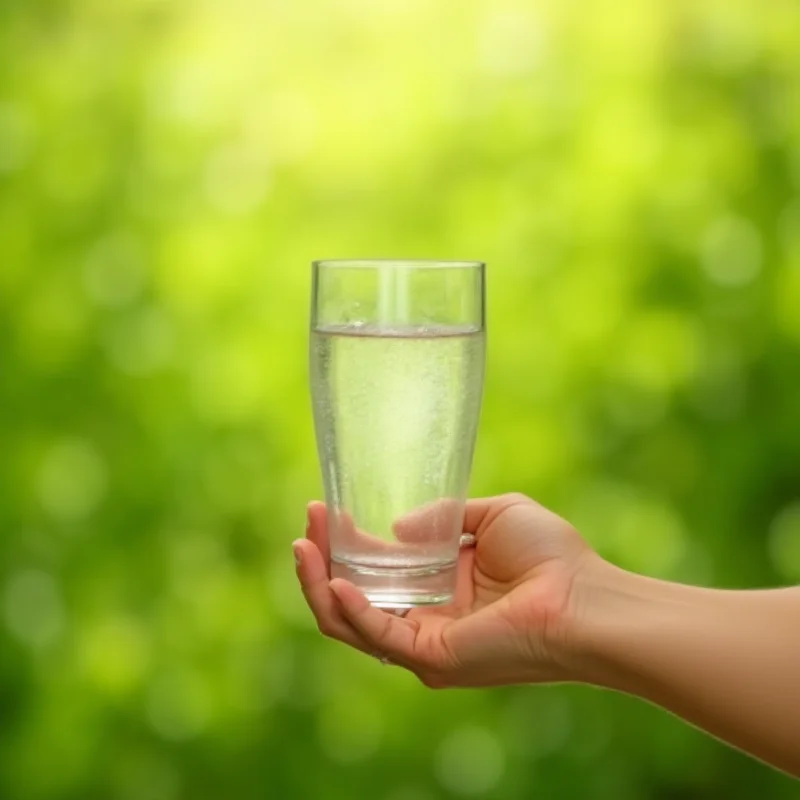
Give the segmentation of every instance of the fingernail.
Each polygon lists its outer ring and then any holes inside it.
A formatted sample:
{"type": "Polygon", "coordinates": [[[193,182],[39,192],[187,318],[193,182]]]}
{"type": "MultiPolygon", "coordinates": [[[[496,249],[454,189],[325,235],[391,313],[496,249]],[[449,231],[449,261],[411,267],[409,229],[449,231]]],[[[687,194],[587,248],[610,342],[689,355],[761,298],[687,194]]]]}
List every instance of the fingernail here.
{"type": "Polygon", "coordinates": [[[300,546],[298,542],[293,542],[292,547],[293,553],[296,566],[300,566],[302,562],[302,551],[300,546]]]}

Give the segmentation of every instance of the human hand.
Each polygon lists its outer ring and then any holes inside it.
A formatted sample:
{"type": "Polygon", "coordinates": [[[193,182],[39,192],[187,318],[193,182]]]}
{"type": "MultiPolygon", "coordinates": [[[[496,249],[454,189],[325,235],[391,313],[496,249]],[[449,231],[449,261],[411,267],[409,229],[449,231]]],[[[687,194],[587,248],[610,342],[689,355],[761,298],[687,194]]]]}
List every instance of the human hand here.
{"type": "Polygon", "coordinates": [[[460,550],[456,594],[451,605],[412,609],[404,618],[375,608],[355,586],[339,578],[331,581],[326,509],[323,503],[311,503],[308,512],[307,538],[293,543],[301,588],[323,634],[410,670],[429,687],[476,686],[567,680],[571,677],[565,658],[578,609],[573,590],[577,576],[599,559],[567,522],[524,495],[512,494],[467,501],[462,530],[475,536],[475,546],[460,550]]]}

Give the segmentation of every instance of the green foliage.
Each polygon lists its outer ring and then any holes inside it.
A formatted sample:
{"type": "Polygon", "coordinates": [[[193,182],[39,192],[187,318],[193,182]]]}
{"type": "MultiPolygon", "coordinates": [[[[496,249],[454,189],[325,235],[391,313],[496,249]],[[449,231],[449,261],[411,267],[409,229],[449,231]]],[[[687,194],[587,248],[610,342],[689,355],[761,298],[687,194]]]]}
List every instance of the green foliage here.
{"type": "Polygon", "coordinates": [[[609,0],[605,3],[413,0],[167,2],[163,0],[6,0],[0,6],[0,718],[0,797],[12,800],[201,800],[273,798],[432,800],[447,798],[789,798],[797,792],[788,781],[660,712],[624,697],[570,687],[439,693],[318,637],[295,586],[289,543],[302,532],[305,501],[321,494],[305,383],[309,261],[317,257],[392,255],[484,259],[489,262],[489,370],[473,483],[474,494],[524,490],[571,518],[602,553],[629,568],[677,579],[734,587],[800,581],[800,60],[800,9],[794,0],[609,0]]]}

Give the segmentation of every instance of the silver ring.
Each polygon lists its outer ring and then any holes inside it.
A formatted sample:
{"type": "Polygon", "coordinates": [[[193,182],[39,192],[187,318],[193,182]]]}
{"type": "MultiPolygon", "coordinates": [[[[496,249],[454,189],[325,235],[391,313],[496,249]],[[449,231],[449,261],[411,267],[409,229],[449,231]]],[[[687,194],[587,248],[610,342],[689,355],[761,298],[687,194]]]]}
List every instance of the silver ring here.
{"type": "Polygon", "coordinates": [[[460,547],[470,547],[475,546],[477,540],[475,535],[466,533],[460,537],[460,547]]]}

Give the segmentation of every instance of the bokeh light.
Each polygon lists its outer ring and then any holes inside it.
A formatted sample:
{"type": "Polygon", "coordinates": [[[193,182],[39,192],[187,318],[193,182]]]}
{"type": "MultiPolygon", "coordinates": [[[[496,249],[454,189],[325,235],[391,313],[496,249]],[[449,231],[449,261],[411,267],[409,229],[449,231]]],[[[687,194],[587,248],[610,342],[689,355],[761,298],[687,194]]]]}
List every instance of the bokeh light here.
{"type": "Polygon", "coordinates": [[[594,800],[675,797],[794,797],[794,785],[655,709],[610,694],[567,687],[432,693],[404,674],[320,638],[296,584],[289,542],[303,532],[305,503],[321,493],[307,389],[308,264],[313,258],[371,256],[484,259],[488,262],[489,335],[486,393],[472,482],[473,494],[525,491],[570,519],[594,547],[621,566],[661,577],[724,586],[757,587],[800,581],[800,60],[800,6],[793,0],[609,0],[601,4],[520,0],[353,0],[178,2],[163,0],[13,0],[0,5],[0,795],[15,800],[189,800],[372,797],[388,800],[560,797],[594,800]]]}

